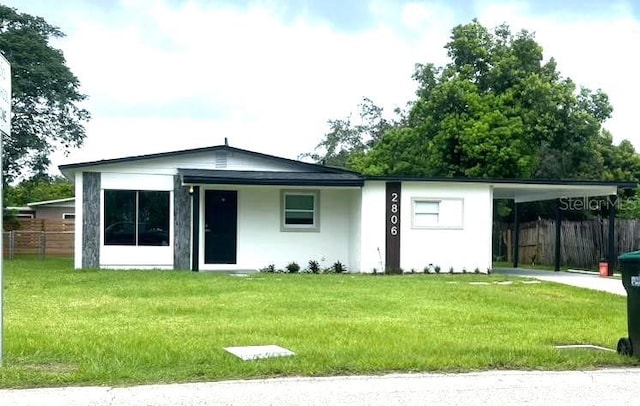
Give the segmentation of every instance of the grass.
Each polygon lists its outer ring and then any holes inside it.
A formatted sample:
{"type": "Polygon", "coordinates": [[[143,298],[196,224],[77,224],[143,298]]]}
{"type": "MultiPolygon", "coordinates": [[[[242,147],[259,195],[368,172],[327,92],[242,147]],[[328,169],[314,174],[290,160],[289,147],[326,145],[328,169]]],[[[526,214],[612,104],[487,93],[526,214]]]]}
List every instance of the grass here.
{"type": "Polygon", "coordinates": [[[0,370],[0,387],[22,387],[84,385],[121,385],[297,375],[374,374],[396,371],[462,371],[492,369],[567,369],[638,365],[637,360],[621,357],[614,353],[579,350],[555,350],[553,345],[587,343],[613,348],[619,337],[626,336],[626,298],[548,283],[526,284],[519,278],[509,285],[493,284],[506,278],[498,276],[474,275],[417,275],[405,276],[256,274],[248,277],[174,271],[73,271],[70,260],[13,260],[5,262],[5,364],[0,370]],[[225,352],[223,346],[276,344],[293,350],[297,356],[244,362],[225,352]]]}

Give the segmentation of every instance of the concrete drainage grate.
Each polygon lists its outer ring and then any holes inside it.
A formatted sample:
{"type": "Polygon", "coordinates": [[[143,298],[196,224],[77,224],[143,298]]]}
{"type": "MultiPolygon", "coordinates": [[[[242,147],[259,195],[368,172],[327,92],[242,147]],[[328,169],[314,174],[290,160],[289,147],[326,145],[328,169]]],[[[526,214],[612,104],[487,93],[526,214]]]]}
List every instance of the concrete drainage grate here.
{"type": "Polygon", "coordinates": [[[557,349],[580,349],[595,350],[599,351],[616,352],[616,350],[604,347],[594,345],[590,344],[579,344],[575,345],[559,345],[553,346],[557,349]]]}

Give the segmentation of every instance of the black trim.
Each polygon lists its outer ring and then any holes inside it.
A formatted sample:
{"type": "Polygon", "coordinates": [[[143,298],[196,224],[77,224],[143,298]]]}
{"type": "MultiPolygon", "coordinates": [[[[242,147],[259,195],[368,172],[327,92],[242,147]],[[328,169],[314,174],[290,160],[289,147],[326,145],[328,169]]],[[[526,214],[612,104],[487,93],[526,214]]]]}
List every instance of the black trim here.
{"type": "Polygon", "coordinates": [[[429,177],[395,176],[363,176],[364,181],[404,181],[427,182],[472,183],[497,184],[519,184],[528,185],[528,184],[568,186],[616,186],[622,189],[636,189],[638,185],[636,182],[602,181],[578,180],[559,180],[537,179],[506,179],[484,178],[470,178],[448,177],[429,177]]]}
{"type": "Polygon", "coordinates": [[[317,171],[333,173],[347,173],[361,176],[356,172],[350,171],[345,169],[304,162],[275,156],[223,145],[214,146],[183,150],[126,157],[93,161],[62,165],[58,167],[60,171],[71,169],[83,168],[90,166],[112,164],[123,163],[156,158],[162,158],[204,152],[224,151],[241,153],[261,158],[280,163],[285,163],[297,166],[297,167],[317,171]]]}
{"type": "Polygon", "coordinates": [[[192,249],[192,271],[197,272],[199,271],[199,247],[200,225],[200,190],[199,186],[193,186],[192,199],[192,240],[193,244],[192,249]]]}
{"type": "Polygon", "coordinates": [[[325,186],[362,187],[364,184],[363,178],[358,175],[347,173],[292,172],[274,171],[244,171],[220,170],[179,169],[178,171],[182,178],[183,184],[213,184],[244,185],[268,185],[291,186],[325,186]]]}

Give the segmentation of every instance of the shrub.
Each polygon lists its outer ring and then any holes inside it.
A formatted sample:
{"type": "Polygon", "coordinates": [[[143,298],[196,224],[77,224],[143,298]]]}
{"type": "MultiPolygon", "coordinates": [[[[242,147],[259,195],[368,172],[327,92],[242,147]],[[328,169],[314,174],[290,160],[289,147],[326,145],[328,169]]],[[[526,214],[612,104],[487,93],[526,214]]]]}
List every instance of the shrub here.
{"type": "Polygon", "coordinates": [[[429,274],[430,272],[430,268],[429,266],[425,266],[423,270],[424,275],[425,274],[429,274]]]}
{"type": "Polygon", "coordinates": [[[474,270],[475,275],[476,274],[479,274],[480,272],[479,268],[477,266],[474,270]]]}
{"type": "Polygon", "coordinates": [[[487,275],[491,275],[491,268],[487,268],[487,275]]]}
{"type": "Polygon", "coordinates": [[[274,264],[270,264],[265,267],[260,269],[259,268],[259,272],[268,273],[272,273],[276,272],[275,266],[274,264]]]}
{"type": "Polygon", "coordinates": [[[437,265],[436,265],[434,269],[435,273],[439,274],[441,271],[441,267],[437,265]]]}
{"type": "Polygon", "coordinates": [[[286,266],[286,270],[290,273],[297,273],[300,271],[300,267],[295,261],[290,263],[286,266]]]}
{"type": "Polygon", "coordinates": [[[466,267],[463,267],[462,269],[462,273],[465,274],[467,273],[466,267]]]}
{"type": "Polygon", "coordinates": [[[318,261],[314,260],[310,260],[308,263],[308,270],[315,274],[320,273],[320,267],[318,261]]]}
{"type": "Polygon", "coordinates": [[[347,270],[346,266],[339,261],[336,261],[333,265],[332,267],[334,272],[337,273],[343,273],[347,271],[347,270]]]}
{"type": "Polygon", "coordinates": [[[454,268],[451,266],[449,269],[449,274],[453,274],[454,272],[454,268]]]}

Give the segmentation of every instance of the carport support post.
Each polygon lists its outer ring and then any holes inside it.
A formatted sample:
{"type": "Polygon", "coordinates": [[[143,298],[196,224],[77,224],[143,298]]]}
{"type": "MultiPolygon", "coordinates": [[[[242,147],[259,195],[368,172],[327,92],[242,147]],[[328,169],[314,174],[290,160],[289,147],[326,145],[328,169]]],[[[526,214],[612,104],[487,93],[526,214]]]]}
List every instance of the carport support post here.
{"type": "Polygon", "coordinates": [[[616,262],[615,244],[615,221],[616,213],[617,195],[610,195],[608,201],[609,210],[608,227],[608,276],[612,276],[616,262]]]}
{"type": "Polygon", "coordinates": [[[519,249],[520,235],[519,212],[519,204],[516,202],[514,202],[514,210],[513,245],[513,267],[516,268],[519,266],[519,249]]]}
{"type": "Polygon", "coordinates": [[[559,198],[556,202],[556,218],[555,241],[555,266],[554,270],[557,272],[560,271],[561,263],[561,228],[562,218],[559,198]]]}

